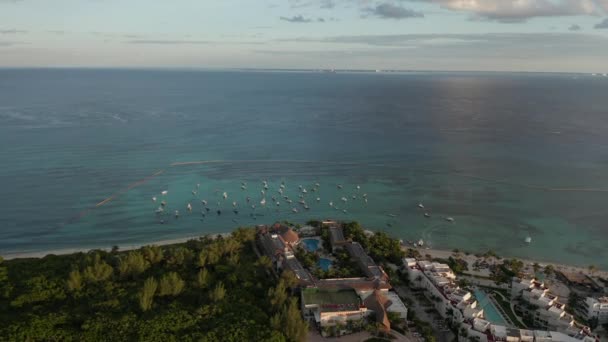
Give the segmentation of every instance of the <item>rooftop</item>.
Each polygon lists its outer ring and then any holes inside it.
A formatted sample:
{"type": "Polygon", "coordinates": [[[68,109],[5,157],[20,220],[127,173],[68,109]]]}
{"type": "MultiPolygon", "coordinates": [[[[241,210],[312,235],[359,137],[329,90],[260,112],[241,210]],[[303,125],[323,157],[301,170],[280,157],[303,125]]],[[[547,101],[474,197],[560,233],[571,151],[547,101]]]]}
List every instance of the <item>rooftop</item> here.
{"type": "Polygon", "coordinates": [[[361,300],[354,289],[330,289],[308,288],[304,288],[302,291],[302,296],[304,305],[318,305],[322,311],[326,312],[347,311],[359,310],[361,304],[361,300]]]}

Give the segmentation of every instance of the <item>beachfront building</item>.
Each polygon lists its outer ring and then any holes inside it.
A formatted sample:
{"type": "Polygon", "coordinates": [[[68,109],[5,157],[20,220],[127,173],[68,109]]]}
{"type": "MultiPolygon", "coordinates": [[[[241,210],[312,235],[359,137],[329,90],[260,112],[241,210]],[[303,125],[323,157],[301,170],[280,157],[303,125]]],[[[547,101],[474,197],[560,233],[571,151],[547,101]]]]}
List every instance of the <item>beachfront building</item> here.
{"type": "Polygon", "coordinates": [[[520,342],[597,342],[598,339],[582,330],[578,330],[573,328],[566,332],[549,331],[541,330],[531,330],[512,328],[493,324],[481,318],[476,318],[464,322],[459,337],[459,342],[468,342],[470,338],[474,338],[481,342],[493,342],[497,341],[520,342]]]}
{"type": "Polygon", "coordinates": [[[297,277],[301,285],[314,285],[314,279],[308,270],[305,269],[295,256],[293,248],[299,241],[298,235],[290,228],[286,229],[281,226],[274,226],[270,227],[262,226],[258,227],[257,236],[257,240],[265,255],[270,258],[276,271],[291,270],[297,277]]]}
{"type": "Polygon", "coordinates": [[[591,297],[587,297],[585,301],[582,306],[583,310],[582,313],[587,321],[596,319],[599,325],[608,323],[608,297],[603,297],[597,298],[591,297]]]}
{"type": "Polygon", "coordinates": [[[573,316],[565,311],[566,305],[560,302],[558,296],[554,295],[545,284],[540,282],[535,279],[524,279],[514,278],[512,282],[511,296],[512,300],[518,300],[523,303],[522,308],[529,313],[529,316],[533,318],[535,326],[548,330],[561,331],[567,331],[574,326],[578,325],[573,316]]]}
{"type": "Polygon", "coordinates": [[[424,289],[427,296],[434,305],[436,309],[442,317],[451,319],[455,322],[462,322],[468,319],[483,318],[484,312],[470,291],[461,288],[455,284],[456,277],[449,267],[450,266],[444,264],[409,258],[404,258],[404,266],[410,281],[415,286],[424,289]]]}

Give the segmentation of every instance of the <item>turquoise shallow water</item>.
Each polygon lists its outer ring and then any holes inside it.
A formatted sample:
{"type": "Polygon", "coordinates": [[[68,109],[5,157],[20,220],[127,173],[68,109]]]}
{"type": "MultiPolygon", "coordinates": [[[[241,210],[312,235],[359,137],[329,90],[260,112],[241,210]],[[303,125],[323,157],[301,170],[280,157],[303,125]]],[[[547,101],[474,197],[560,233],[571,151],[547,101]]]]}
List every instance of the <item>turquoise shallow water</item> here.
{"type": "Polygon", "coordinates": [[[422,238],[433,247],[475,250],[495,249],[499,254],[582,265],[594,263],[608,269],[608,213],[605,208],[608,184],[608,82],[592,78],[555,75],[475,74],[407,74],[401,75],[284,73],[190,72],[109,70],[0,70],[0,189],[0,254],[73,248],[136,244],[200,234],[232,231],[235,226],[286,220],[301,222],[315,218],[358,220],[371,229],[383,230],[408,241],[422,238]],[[309,211],[298,205],[298,214],[283,200],[278,208],[269,202],[283,180],[292,203],[298,202],[299,184],[309,190],[318,182],[319,192],[306,194],[309,211]],[[167,212],[179,209],[181,218],[166,217],[163,225],[153,211],[159,206],[150,199],[166,189],[167,212]],[[269,182],[268,206],[254,210],[245,206],[247,195],[260,204],[263,179],[269,182]],[[96,207],[99,202],[160,170],[165,172],[96,207]],[[210,202],[210,214],[201,215],[203,198],[210,202]],[[426,219],[416,204],[423,203],[432,218],[426,219]],[[175,162],[202,161],[211,163],[170,166],[175,162]],[[223,215],[214,214],[219,200],[223,215]],[[235,199],[238,203],[238,216],[232,212],[235,199]],[[241,182],[248,182],[247,192],[240,189],[241,182]],[[187,214],[186,204],[192,203],[193,213],[187,214]],[[523,243],[526,236],[533,237],[530,245],[523,243]],[[332,200],[339,209],[328,206],[332,200]],[[220,194],[229,193],[225,202],[220,194]],[[191,193],[200,184],[197,195],[191,193]]]}
{"type": "Polygon", "coordinates": [[[475,290],[474,293],[479,305],[483,308],[486,320],[492,323],[500,325],[505,325],[506,323],[502,316],[498,311],[498,310],[494,305],[489,299],[487,294],[480,290],[475,290]]]}

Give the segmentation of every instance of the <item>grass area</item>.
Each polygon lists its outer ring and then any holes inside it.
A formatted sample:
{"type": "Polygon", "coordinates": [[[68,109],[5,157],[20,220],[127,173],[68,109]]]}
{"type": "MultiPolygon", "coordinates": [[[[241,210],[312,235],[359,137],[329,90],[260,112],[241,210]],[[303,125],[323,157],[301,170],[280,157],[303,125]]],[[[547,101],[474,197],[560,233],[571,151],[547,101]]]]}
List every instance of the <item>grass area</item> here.
{"type": "Polygon", "coordinates": [[[500,292],[496,290],[491,290],[494,292],[496,301],[501,307],[514,324],[519,328],[524,329],[528,328],[527,327],[521,324],[519,319],[517,319],[517,317],[513,311],[510,306],[510,302],[504,299],[500,292]]]}

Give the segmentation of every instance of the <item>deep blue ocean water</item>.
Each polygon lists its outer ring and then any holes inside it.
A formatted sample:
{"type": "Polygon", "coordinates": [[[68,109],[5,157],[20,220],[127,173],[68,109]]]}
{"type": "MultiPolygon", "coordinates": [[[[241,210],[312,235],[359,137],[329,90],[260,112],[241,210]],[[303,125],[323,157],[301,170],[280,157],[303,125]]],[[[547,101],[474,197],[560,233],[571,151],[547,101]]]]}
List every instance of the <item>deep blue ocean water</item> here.
{"type": "Polygon", "coordinates": [[[227,232],[240,225],[271,223],[278,219],[302,223],[311,218],[352,219],[407,240],[423,239],[434,247],[476,250],[494,249],[500,254],[581,265],[608,265],[608,78],[569,75],[428,73],[404,74],[162,71],[138,70],[5,70],[0,71],[0,254],[135,244],[207,233],[227,232]],[[283,181],[292,205],[280,197],[280,207],[271,201],[283,181]],[[167,202],[166,214],[161,218],[154,213],[162,199],[167,202]],[[298,204],[301,185],[308,190],[304,198],[310,209],[298,204]],[[131,185],[161,170],[165,172],[125,191],[131,185]],[[202,217],[202,200],[208,200],[209,213],[202,217]],[[190,161],[214,161],[206,164],[170,165],[190,161]],[[269,181],[267,195],[261,195],[263,179],[269,181]],[[123,193],[102,205],[94,206],[117,192],[123,193]],[[178,220],[172,216],[175,209],[181,211],[178,220]],[[265,208],[259,204],[262,197],[268,200],[265,208]],[[236,201],[238,214],[233,213],[232,201],[236,201]],[[529,235],[533,241],[528,246],[523,240],[529,235]],[[241,190],[241,182],[247,182],[247,190],[241,190]],[[185,209],[191,202],[193,214],[185,209]]]}

